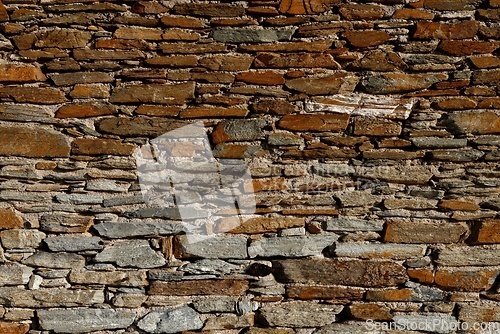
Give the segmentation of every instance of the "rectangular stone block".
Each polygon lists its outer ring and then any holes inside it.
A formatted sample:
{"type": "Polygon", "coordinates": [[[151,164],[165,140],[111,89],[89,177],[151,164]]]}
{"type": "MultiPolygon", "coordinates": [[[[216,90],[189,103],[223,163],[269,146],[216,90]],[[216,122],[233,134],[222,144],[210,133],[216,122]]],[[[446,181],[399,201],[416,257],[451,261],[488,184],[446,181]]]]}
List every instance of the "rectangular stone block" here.
{"type": "Polygon", "coordinates": [[[147,294],[154,295],[184,296],[197,295],[220,295],[233,296],[244,295],[248,289],[248,282],[245,280],[230,279],[214,280],[200,280],[171,281],[169,282],[159,281],[153,281],[147,294]]]}

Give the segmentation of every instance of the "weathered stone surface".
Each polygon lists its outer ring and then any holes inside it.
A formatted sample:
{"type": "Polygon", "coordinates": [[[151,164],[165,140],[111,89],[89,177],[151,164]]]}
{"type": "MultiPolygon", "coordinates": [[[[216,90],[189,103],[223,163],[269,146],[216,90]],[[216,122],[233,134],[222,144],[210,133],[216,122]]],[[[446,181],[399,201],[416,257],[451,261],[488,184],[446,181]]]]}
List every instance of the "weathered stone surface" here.
{"type": "Polygon", "coordinates": [[[174,253],[176,257],[181,259],[190,258],[237,259],[244,259],[248,257],[247,252],[247,238],[243,236],[226,236],[194,235],[181,235],[176,237],[174,247],[174,253]]]}
{"type": "Polygon", "coordinates": [[[96,305],[104,303],[104,292],[101,290],[73,290],[53,288],[45,289],[26,290],[12,287],[0,288],[0,297],[5,303],[11,307],[26,308],[36,308],[40,307],[44,308],[53,307],[67,307],[90,306],[96,305]]]}
{"type": "MultiPolygon", "coordinates": [[[[242,271],[241,265],[236,265],[222,260],[216,259],[202,259],[194,262],[187,263],[180,268],[180,270],[190,274],[204,274],[221,275],[225,275],[242,271]]],[[[219,311],[222,312],[227,312],[225,311],[219,311]]],[[[150,276],[151,279],[154,278],[150,276]]],[[[204,312],[203,310],[199,312],[204,312]]]]}
{"type": "Polygon", "coordinates": [[[362,85],[368,93],[375,94],[381,94],[404,93],[426,89],[434,84],[447,79],[447,74],[414,74],[392,73],[387,74],[377,75],[370,76],[362,80],[362,85]]]}
{"type": "Polygon", "coordinates": [[[458,11],[469,10],[474,9],[479,2],[478,0],[425,0],[423,4],[425,9],[426,8],[443,11],[458,11]]]}
{"type": "Polygon", "coordinates": [[[479,112],[461,112],[449,114],[446,124],[450,130],[456,133],[490,134],[495,134],[500,133],[500,116],[492,111],[479,112]]]}
{"type": "Polygon", "coordinates": [[[139,328],[149,333],[174,333],[191,330],[196,330],[202,328],[203,324],[197,312],[188,306],[177,308],[161,312],[151,312],[139,321],[137,325],[139,328]]]}
{"type": "Polygon", "coordinates": [[[339,232],[345,232],[368,231],[383,231],[383,221],[377,220],[367,220],[355,218],[341,217],[343,218],[332,218],[327,220],[324,229],[328,231],[339,232]]]}
{"type": "Polygon", "coordinates": [[[477,54],[487,54],[492,52],[497,49],[498,45],[492,42],[478,41],[472,41],[450,40],[443,40],[439,46],[439,50],[447,54],[452,55],[459,56],[477,54]]]}
{"type": "Polygon", "coordinates": [[[24,264],[36,267],[40,267],[60,269],[71,268],[82,268],[85,264],[85,258],[80,255],[68,253],[52,253],[43,251],[39,251],[29,257],[23,261],[24,264]]]}
{"type": "Polygon", "coordinates": [[[354,134],[358,135],[390,137],[393,136],[397,136],[401,134],[402,128],[400,123],[388,120],[381,120],[373,118],[365,117],[357,117],[354,121],[354,134]]]}
{"type": "Polygon", "coordinates": [[[131,155],[134,151],[136,147],[134,144],[124,143],[120,140],[105,139],[85,138],[76,138],[72,143],[72,153],[76,154],[93,155],[131,155]]]}
{"type": "Polygon", "coordinates": [[[490,289],[498,275],[498,271],[494,270],[486,270],[475,268],[470,268],[473,270],[467,269],[445,269],[437,270],[435,274],[435,282],[437,286],[444,290],[474,292],[486,291],[490,289]]]}
{"type": "Polygon", "coordinates": [[[352,46],[358,48],[367,48],[377,46],[383,44],[391,39],[391,36],[387,32],[383,31],[376,31],[370,30],[372,31],[347,31],[344,35],[352,46]]]}
{"type": "Polygon", "coordinates": [[[308,258],[310,259],[294,259],[278,261],[273,261],[273,266],[278,281],[285,283],[292,282],[296,283],[319,284],[331,284],[348,285],[368,287],[374,287],[393,286],[405,282],[407,277],[405,268],[395,262],[387,261],[356,260],[354,259],[348,260],[326,259],[308,258]]]}
{"type": "Polygon", "coordinates": [[[450,315],[439,315],[427,314],[423,315],[417,314],[419,315],[397,315],[393,316],[393,321],[394,321],[401,325],[401,329],[405,330],[409,330],[415,328],[425,328],[435,333],[450,333],[449,328],[455,328],[460,325],[454,316],[450,315]]]}
{"type": "Polygon", "coordinates": [[[147,277],[145,271],[134,270],[126,271],[120,271],[116,270],[112,271],[94,271],[78,269],[74,269],[70,272],[69,279],[70,282],[76,284],[104,285],[109,286],[142,287],[148,285],[147,277]]]}
{"type": "Polygon", "coordinates": [[[321,285],[289,285],[286,290],[286,294],[288,298],[308,300],[315,299],[325,300],[329,299],[342,300],[361,300],[364,294],[364,290],[363,288],[339,286],[321,285]]]}
{"type": "Polygon", "coordinates": [[[12,208],[1,208],[0,211],[0,230],[5,229],[22,228],[24,224],[24,221],[22,217],[12,208]]]}
{"type": "Polygon", "coordinates": [[[439,265],[456,267],[465,266],[496,266],[500,264],[500,252],[498,248],[493,248],[491,247],[485,248],[479,246],[475,247],[448,247],[443,249],[438,252],[438,257],[436,261],[439,265]]]}
{"type": "Polygon", "coordinates": [[[24,50],[34,47],[49,48],[55,47],[64,49],[81,48],[86,46],[91,37],[91,32],[72,29],[57,29],[41,31],[36,33],[16,36],[13,41],[19,49],[24,50]]]}
{"type": "Polygon", "coordinates": [[[376,259],[380,258],[405,259],[417,257],[424,255],[427,247],[420,245],[390,244],[376,244],[354,243],[336,243],[334,252],[337,257],[346,257],[366,259],[376,259]]]}
{"type": "Polygon", "coordinates": [[[107,262],[116,263],[119,267],[153,268],[163,266],[166,262],[165,258],[161,256],[151,248],[147,240],[133,240],[129,241],[115,241],[110,246],[106,246],[103,251],[98,254],[94,258],[96,262],[107,262]]]}
{"type": "Polygon", "coordinates": [[[114,114],[117,113],[117,108],[113,105],[101,103],[78,103],[76,104],[68,104],[63,106],[57,110],[56,115],[57,118],[77,118],[94,117],[114,114]]]}
{"type": "Polygon", "coordinates": [[[222,280],[187,280],[178,282],[172,281],[169,282],[157,281],[152,282],[148,293],[151,295],[188,296],[193,295],[220,295],[233,296],[244,295],[248,289],[248,282],[244,280],[224,279],[222,280]]]}
{"type": "Polygon", "coordinates": [[[484,323],[485,327],[489,323],[496,322],[500,322],[500,308],[496,305],[492,304],[476,305],[469,305],[465,304],[460,304],[458,318],[459,320],[468,323],[472,323],[477,322],[484,323]]]}
{"type": "Polygon", "coordinates": [[[2,242],[3,247],[7,249],[38,248],[45,237],[45,233],[41,232],[37,230],[17,229],[8,229],[10,230],[0,231],[0,238],[2,242]]]}
{"type": "Polygon", "coordinates": [[[204,16],[211,17],[231,17],[242,16],[244,13],[244,7],[223,3],[218,4],[204,3],[186,3],[174,6],[173,10],[175,14],[186,15],[204,16]]]}
{"type": "Polygon", "coordinates": [[[6,263],[0,265],[1,274],[0,275],[0,286],[11,285],[18,285],[27,284],[33,271],[33,268],[15,263],[6,263]]]}
{"type": "Polygon", "coordinates": [[[60,133],[48,128],[40,126],[36,128],[30,128],[18,126],[0,126],[0,151],[0,155],[32,157],[65,157],[69,155],[70,146],[66,137],[60,133]]]}
{"type": "Polygon", "coordinates": [[[411,139],[412,143],[419,148],[461,148],[467,146],[467,139],[442,138],[440,137],[417,137],[411,139]]]}
{"type": "Polygon", "coordinates": [[[437,161],[442,161],[463,162],[468,162],[477,160],[483,156],[484,152],[478,150],[472,149],[461,149],[459,150],[435,150],[431,152],[432,158],[437,161]]]}
{"type": "Polygon", "coordinates": [[[100,235],[107,238],[122,238],[146,236],[164,235],[173,234],[179,234],[185,230],[185,228],[183,224],[176,222],[105,222],[96,225],[95,228],[100,235]]]}
{"type": "Polygon", "coordinates": [[[397,53],[393,52],[386,52],[378,50],[371,52],[367,53],[364,57],[355,61],[350,65],[353,69],[360,70],[367,70],[385,72],[395,71],[399,69],[406,69],[408,66],[397,53]]]}
{"type": "Polygon", "coordinates": [[[65,235],[61,235],[59,236],[50,236],[44,240],[50,250],[56,252],[74,252],[92,250],[102,250],[103,248],[101,239],[98,237],[90,237],[75,235],[77,236],[65,235]]]}
{"type": "Polygon", "coordinates": [[[354,303],[348,306],[348,312],[351,318],[362,320],[369,320],[369,319],[377,321],[392,320],[392,316],[389,308],[386,306],[373,303],[354,303]]]}
{"type": "Polygon", "coordinates": [[[438,22],[421,22],[423,21],[417,23],[417,28],[413,36],[414,38],[419,39],[434,39],[432,38],[441,39],[471,39],[476,35],[479,28],[479,24],[475,21],[465,21],[460,23],[454,24],[445,24],[438,22]]]}
{"type": "Polygon", "coordinates": [[[260,314],[267,325],[273,327],[277,326],[296,327],[317,327],[326,325],[335,322],[337,313],[338,314],[342,311],[343,307],[342,305],[315,304],[301,301],[282,302],[279,306],[273,305],[266,306],[260,309],[260,314]]]}
{"type": "Polygon", "coordinates": [[[50,214],[44,214],[40,219],[41,230],[49,232],[58,233],[83,233],[87,232],[94,222],[93,217],[83,216],[78,215],[74,214],[60,213],[54,213],[50,214]]]}
{"type": "MultiPolygon", "coordinates": [[[[0,331],[4,334],[26,334],[29,330],[31,325],[27,324],[23,324],[17,323],[0,321],[0,331]]],[[[1,13],[0,16],[1,18],[1,13]]]]}
{"type": "Polygon", "coordinates": [[[213,38],[218,42],[229,43],[246,43],[287,41],[290,40],[296,28],[276,29],[261,29],[239,28],[215,28],[212,33],[213,38]]]}
{"type": "Polygon", "coordinates": [[[63,309],[41,310],[37,312],[39,322],[42,329],[47,330],[51,330],[57,333],[82,333],[92,331],[120,329],[124,329],[131,325],[135,319],[135,313],[127,311],[118,311],[107,309],[90,309],[81,308],[77,309],[63,309]]]}
{"type": "Polygon", "coordinates": [[[377,167],[369,167],[356,169],[354,174],[358,176],[370,179],[375,179],[383,181],[406,184],[425,184],[433,177],[435,172],[432,167],[424,166],[384,166],[383,168],[377,167]]]}
{"type": "Polygon", "coordinates": [[[17,83],[30,82],[45,81],[46,77],[43,73],[39,67],[29,65],[7,64],[2,64],[0,67],[0,83],[17,83]]]}
{"type": "Polygon", "coordinates": [[[130,85],[117,88],[114,90],[110,98],[110,102],[115,103],[154,103],[171,105],[182,104],[188,100],[194,98],[194,83],[181,83],[183,84],[162,85],[158,84],[144,85],[130,85]]]}
{"type": "Polygon", "coordinates": [[[247,55],[216,55],[214,56],[209,56],[201,58],[198,62],[199,65],[215,71],[244,71],[249,69],[254,59],[254,57],[247,55]]]}
{"type": "Polygon", "coordinates": [[[336,62],[332,56],[327,54],[294,53],[285,54],[271,53],[261,53],[255,58],[254,65],[255,68],[271,68],[276,69],[299,68],[319,68],[340,69],[340,65],[336,62]]]}
{"type": "Polygon", "coordinates": [[[337,132],[345,130],[348,124],[350,117],[348,114],[333,114],[317,115],[295,114],[293,115],[286,115],[279,121],[278,126],[283,129],[293,131],[310,131],[314,132],[323,131],[332,131],[337,132]]]}
{"type": "Polygon", "coordinates": [[[157,137],[167,132],[189,124],[187,122],[169,119],[139,117],[137,118],[105,118],[96,122],[97,129],[102,132],[117,135],[129,137],[132,136],[140,136],[157,137]]]}
{"type": "Polygon", "coordinates": [[[466,224],[462,223],[431,222],[423,221],[408,222],[402,221],[393,221],[387,223],[384,238],[384,242],[405,243],[456,243],[468,232],[468,228],[466,224]]]}
{"type": "Polygon", "coordinates": [[[344,74],[334,74],[336,75],[316,78],[302,78],[287,80],[285,84],[286,87],[292,90],[311,95],[329,95],[347,93],[351,93],[354,89],[359,79],[358,77],[344,74]]]}
{"type": "Polygon", "coordinates": [[[472,243],[479,244],[493,244],[500,243],[500,220],[492,219],[488,219],[484,221],[473,224],[472,233],[470,239],[472,243]]]}
{"type": "Polygon", "coordinates": [[[340,2],[340,0],[305,0],[307,1],[299,0],[281,0],[279,10],[281,13],[301,15],[308,14],[317,14],[322,13],[330,9],[332,5],[336,4],[340,2]]]}
{"type": "Polygon", "coordinates": [[[99,60],[103,61],[130,60],[134,60],[146,58],[145,57],[144,53],[139,50],[135,49],[131,50],[106,50],[84,49],[76,49],[72,52],[76,60],[99,60]]]}
{"type": "Polygon", "coordinates": [[[256,140],[262,137],[264,133],[263,128],[266,124],[265,120],[257,119],[253,119],[249,120],[229,120],[221,122],[215,129],[212,135],[213,140],[216,144],[229,141],[251,141],[256,140]]]}
{"type": "Polygon", "coordinates": [[[319,235],[317,236],[299,236],[263,238],[253,241],[248,247],[248,254],[251,258],[258,257],[297,257],[316,256],[321,255],[323,250],[328,247],[333,245],[338,239],[338,236],[334,235],[319,235]]]}
{"type": "Polygon", "coordinates": [[[51,76],[51,80],[58,86],[68,86],[77,84],[100,83],[109,83],[114,81],[114,78],[108,74],[103,72],[74,72],[72,73],[58,74],[51,76]]]}

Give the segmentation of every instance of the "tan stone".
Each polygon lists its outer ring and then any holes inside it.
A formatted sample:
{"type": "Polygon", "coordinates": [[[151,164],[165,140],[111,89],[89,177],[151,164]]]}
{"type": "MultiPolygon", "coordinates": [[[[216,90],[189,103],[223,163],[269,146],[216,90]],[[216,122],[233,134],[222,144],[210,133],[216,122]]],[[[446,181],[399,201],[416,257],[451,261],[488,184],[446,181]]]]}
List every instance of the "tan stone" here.
{"type": "Polygon", "coordinates": [[[387,223],[384,238],[384,242],[403,243],[433,243],[458,243],[464,235],[468,232],[468,226],[464,223],[429,222],[425,221],[403,222],[405,221],[392,221],[387,223]]]}
{"type": "Polygon", "coordinates": [[[349,114],[328,114],[322,115],[316,114],[312,115],[298,114],[286,115],[279,121],[278,126],[283,129],[293,131],[332,131],[337,132],[345,130],[349,122],[350,116],[349,114]]]}
{"type": "Polygon", "coordinates": [[[72,143],[72,153],[76,154],[93,155],[131,155],[136,147],[134,144],[124,143],[120,140],[89,138],[76,138],[72,143]]]}
{"type": "Polygon", "coordinates": [[[433,74],[435,73],[425,74],[388,73],[378,75],[368,76],[362,83],[367,92],[374,94],[385,94],[402,93],[416,91],[426,89],[437,83],[447,79],[448,75],[443,73],[433,74]]]}
{"type": "Polygon", "coordinates": [[[385,15],[384,8],[378,5],[362,4],[350,4],[339,7],[339,11],[344,19],[352,21],[363,20],[373,20],[382,19],[385,15]]]}
{"type": "Polygon", "coordinates": [[[198,65],[198,60],[196,56],[189,55],[185,56],[177,56],[164,56],[149,58],[146,61],[147,64],[155,66],[161,66],[179,68],[190,67],[194,67],[198,65]]]}
{"type": "Polygon", "coordinates": [[[486,134],[495,134],[500,133],[500,116],[493,111],[479,111],[477,112],[472,112],[454,113],[450,115],[447,124],[450,129],[454,132],[461,133],[486,134]]]}
{"type": "Polygon", "coordinates": [[[385,137],[400,136],[402,129],[402,125],[398,122],[393,121],[374,118],[364,117],[357,117],[354,121],[354,135],[378,136],[385,137]]]}
{"type": "Polygon", "coordinates": [[[310,14],[319,14],[324,12],[328,10],[335,4],[339,3],[341,1],[339,0],[281,0],[279,10],[282,13],[299,15],[310,14]]]}
{"type": "Polygon", "coordinates": [[[0,229],[5,229],[22,228],[24,224],[24,221],[20,215],[13,210],[15,209],[9,208],[3,208],[1,209],[0,210],[0,229]]]}
{"type": "Polygon", "coordinates": [[[191,107],[181,111],[180,116],[181,119],[192,118],[214,118],[237,117],[244,117],[248,114],[248,110],[243,108],[229,108],[207,107],[191,107]]]}
{"type": "Polygon", "coordinates": [[[417,28],[413,36],[414,38],[419,39],[442,39],[440,40],[449,39],[471,39],[475,37],[477,33],[479,28],[479,24],[475,21],[465,21],[460,23],[454,24],[449,24],[437,22],[428,22],[422,21],[417,23],[417,28]]]}
{"type": "Polygon", "coordinates": [[[92,85],[82,84],[78,84],[70,91],[70,96],[73,98],[108,98],[110,95],[109,90],[110,89],[103,85],[92,85]]]}
{"type": "Polygon", "coordinates": [[[390,40],[391,36],[387,33],[383,31],[349,31],[343,34],[347,39],[351,45],[357,48],[365,48],[377,46],[385,43],[390,40]]]}
{"type": "Polygon", "coordinates": [[[140,117],[136,117],[134,118],[105,118],[96,122],[96,126],[98,130],[105,133],[129,137],[132,136],[144,136],[157,137],[167,132],[189,124],[188,122],[172,119],[140,117]]]}
{"type": "Polygon", "coordinates": [[[103,72],[74,72],[68,73],[58,74],[51,76],[51,80],[58,86],[68,86],[76,84],[101,83],[110,83],[114,81],[114,78],[108,74],[103,72]]]}
{"type": "Polygon", "coordinates": [[[150,28],[127,27],[123,27],[116,30],[113,35],[115,38],[122,39],[134,39],[155,40],[162,40],[162,31],[158,29],[150,28]]]}
{"type": "Polygon", "coordinates": [[[282,229],[304,226],[305,222],[304,218],[286,217],[281,216],[277,217],[260,217],[250,218],[242,223],[240,221],[238,217],[231,217],[223,218],[217,225],[217,231],[229,231],[229,233],[238,234],[256,234],[270,232],[276,232],[282,229]]]}
{"type": "Polygon", "coordinates": [[[5,7],[1,1],[0,3],[0,22],[4,22],[9,20],[9,16],[7,11],[5,7]]]}
{"type": "Polygon", "coordinates": [[[435,275],[435,284],[443,290],[477,292],[485,291],[491,288],[498,274],[498,270],[484,270],[477,268],[472,271],[464,269],[438,269],[435,275]]]}
{"type": "Polygon", "coordinates": [[[60,118],[79,118],[94,117],[114,114],[118,112],[117,108],[113,105],[100,103],[78,103],[76,104],[68,104],[63,106],[57,110],[55,117],[60,118]]]}
{"type": "Polygon", "coordinates": [[[83,49],[76,49],[72,52],[76,60],[134,60],[146,58],[145,57],[144,53],[139,50],[105,50],[83,49]]]}
{"type": "Polygon", "coordinates": [[[178,115],[181,109],[180,107],[176,106],[151,105],[141,105],[135,109],[135,113],[139,115],[153,116],[164,117],[173,117],[178,115]]]}
{"type": "Polygon", "coordinates": [[[199,65],[215,71],[245,71],[249,69],[252,63],[254,58],[248,55],[240,55],[236,56],[230,55],[217,55],[213,56],[209,56],[199,59],[199,65]]]}
{"type": "Polygon", "coordinates": [[[175,27],[193,29],[199,29],[204,27],[206,25],[200,20],[195,18],[189,17],[179,16],[167,15],[166,15],[161,18],[161,23],[167,27],[175,27]]]}
{"type": "Polygon", "coordinates": [[[471,201],[455,200],[444,200],[439,203],[438,207],[445,210],[458,211],[476,211],[480,209],[479,205],[471,201]]]}
{"type": "Polygon", "coordinates": [[[254,62],[254,68],[281,68],[285,69],[292,68],[321,68],[340,69],[340,65],[336,62],[332,56],[328,54],[300,53],[281,54],[273,53],[263,53],[258,55],[254,62]]]}
{"type": "Polygon", "coordinates": [[[148,285],[146,271],[141,270],[123,271],[101,271],[79,270],[72,270],[69,276],[69,282],[76,284],[85,284],[96,285],[117,286],[142,287],[148,285]]]}
{"type": "Polygon", "coordinates": [[[181,104],[185,103],[189,99],[194,98],[194,93],[195,85],[193,82],[187,83],[164,85],[159,84],[141,85],[129,85],[116,88],[111,95],[110,102],[115,103],[154,103],[170,105],[181,104]]]}
{"type": "Polygon", "coordinates": [[[244,295],[248,289],[248,281],[244,280],[231,279],[213,280],[200,280],[168,281],[169,282],[161,281],[153,281],[147,294],[152,295],[186,296],[195,295],[218,295],[233,296],[244,295]]]}
{"type": "Polygon", "coordinates": [[[351,318],[361,320],[389,321],[392,320],[392,316],[390,310],[387,306],[371,303],[354,303],[348,306],[348,312],[351,318]]]}
{"type": "Polygon", "coordinates": [[[52,88],[26,87],[19,87],[5,86],[0,88],[0,99],[4,99],[8,98],[20,103],[50,104],[57,104],[61,103],[66,102],[65,93],[60,90],[52,88]]]}
{"type": "Polygon", "coordinates": [[[359,80],[358,76],[353,76],[343,73],[339,73],[330,76],[320,77],[307,77],[287,80],[285,84],[286,87],[293,90],[310,95],[330,95],[348,93],[353,92],[359,80]]]}
{"type": "Polygon", "coordinates": [[[51,129],[40,126],[33,128],[17,126],[0,126],[0,155],[7,156],[40,157],[68,157],[70,148],[68,140],[64,135],[51,129]]]}
{"type": "Polygon", "coordinates": [[[476,222],[473,224],[471,236],[470,241],[475,244],[500,244],[500,220],[496,219],[489,219],[482,222],[476,222]]]}
{"type": "Polygon", "coordinates": [[[436,16],[432,13],[420,9],[404,8],[403,8],[401,9],[396,10],[393,16],[394,19],[401,19],[420,20],[431,20],[436,16]]]}
{"type": "Polygon", "coordinates": [[[472,10],[476,9],[479,2],[478,0],[424,0],[424,7],[426,8],[443,11],[453,11],[472,10]]]}
{"type": "Polygon", "coordinates": [[[300,41],[294,42],[281,42],[275,43],[253,44],[248,44],[240,45],[239,48],[240,51],[249,52],[316,52],[320,53],[325,51],[329,49],[333,42],[333,39],[323,39],[321,40],[310,41],[304,42],[300,41]]]}
{"type": "Polygon", "coordinates": [[[26,334],[30,329],[30,325],[28,324],[23,324],[17,323],[0,321],[0,332],[3,334],[26,334]]]}
{"type": "Polygon", "coordinates": [[[249,71],[247,72],[243,72],[237,75],[236,76],[236,81],[241,81],[249,84],[264,85],[280,85],[285,83],[285,80],[282,74],[270,71],[249,71]]]}
{"type": "Polygon", "coordinates": [[[40,222],[41,230],[54,233],[83,233],[87,232],[94,223],[94,220],[92,216],[81,216],[76,214],[60,213],[53,213],[49,214],[45,214],[40,218],[40,222]]]}
{"type": "Polygon", "coordinates": [[[45,81],[46,77],[43,73],[39,67],[28,65],[6,64],[0,66],[0,83],[15,83],[30,82],[45,81]]]}
{"type": "Polygon", "coordinates": [[[288,298],[297,299],[310,300],[317,299],[324,300],[328,299],[343,300],[361,300],[364,295],[364,289],[356,288],[352,287],[348,287],[316,285],[291,285],[286,287],[286,294],[288,298]]]}

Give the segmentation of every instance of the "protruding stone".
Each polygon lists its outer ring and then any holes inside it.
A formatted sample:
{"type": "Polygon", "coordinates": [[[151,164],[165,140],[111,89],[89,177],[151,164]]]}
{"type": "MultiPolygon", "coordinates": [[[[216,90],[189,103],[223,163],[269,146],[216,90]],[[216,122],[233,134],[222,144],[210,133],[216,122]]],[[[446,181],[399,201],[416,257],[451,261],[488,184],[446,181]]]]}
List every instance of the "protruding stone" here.
{"type": "Polygon", "coordinates": [[[87,232],[94,222],[93,217],[87,216],[82,216],[74,214],[62,213],[43,214],[40,220],[41,230],[49,232],[58,233],[83,233],[87,232]]]}
{"type": "Polygon", "coordinates": [[[47,245],[50,250],[56,252],[73,252],[93,250],[103,250],[102,241],[99,237],[89,237],[78,235],[60,235],[58,236],[51,236],[43,240],[47,245]]]}

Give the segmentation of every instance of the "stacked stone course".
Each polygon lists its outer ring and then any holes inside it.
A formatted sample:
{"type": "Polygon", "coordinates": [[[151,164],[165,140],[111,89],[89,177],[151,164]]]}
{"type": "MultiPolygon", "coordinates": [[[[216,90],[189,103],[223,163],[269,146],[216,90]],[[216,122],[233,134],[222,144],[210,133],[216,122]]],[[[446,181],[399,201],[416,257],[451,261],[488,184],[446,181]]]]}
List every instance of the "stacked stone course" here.
{"type": "MultiPolygon", "coordinates": [[[[500,333],[500,97],[500,0],[255,0],[227,1],[1,0],[0,9],[0,334],[97,333],[153,333],[296,334],[418,333],[412,326],[437,322],[443,325],[470,324],[466,331],[431,329],[432,333],[500,333]],[[202,120],[206,126],[215,158],[245,160],[254,181],[244,189],[255,192],[256,212],[242,224],[227,211],[209,230],[215,236],[193,244],[185,233],[177,208],[156,208],[143,202],[134,151],[160,135],[202,120]],[[366,321],[384,325],[408,323],[408,328],[369,332],[366,321]],[[496,331],[485,332],[471,326],[476,322],[498,325],[496,331]]],[[[190,155],[196,158],[198,148],[194,144],[190,155]]]]}

